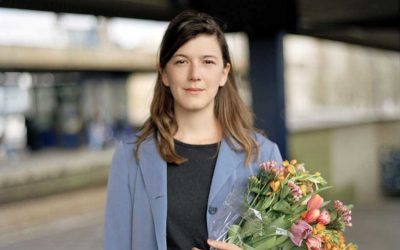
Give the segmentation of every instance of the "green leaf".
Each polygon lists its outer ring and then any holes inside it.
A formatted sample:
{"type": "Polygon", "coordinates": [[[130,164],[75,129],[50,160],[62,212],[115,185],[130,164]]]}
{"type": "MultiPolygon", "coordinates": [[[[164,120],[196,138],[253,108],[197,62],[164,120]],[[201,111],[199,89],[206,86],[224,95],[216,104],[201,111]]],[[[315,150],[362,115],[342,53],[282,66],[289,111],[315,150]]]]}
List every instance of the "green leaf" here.
{"type": "Polygon", "coordinates": [[[252,187],[250,190],[250,192],[257,193],[257,194],[261,193],[261,189],[257,187],[252,187]]]}
{"type": "Polygon", "coordinates": [[[278,236],[276,240],[276,245],[278,246],[285,242],[285,241],[289,239],[288,236],[285,236],[281,235],[283,236],[278,236]]]}
{"type": "Polygon", "coordinates": [[[276,230],[277,228],[288,229],[291,225],[290,221],[289,221],[284,217],[286,216],[281,216],[273,221],[265,227],[265,231],[266,235],[272,235],[276,234],[276,230]]]}
{"type": "Polygon", "coordinates": [[[274,236],[272,237],[270,237],[265,240],[261,242],[255,246],[254,247],[255,250],[267,250],[273,248],[276,244],[275,245],[276,241],[276,237],[274,236]]]}
{"type": "Polygon", "coordinates": [[[278,197],[275,195],[274,195],[270,197],[267,197],[264,201],[261,206],[261,209],[259,210],[264,211],[268,208],[274,203],[277,201],[278,197]]]}
{"type": "Polygon", "coordinates": [[[328,205],[331,201],[329,200],[322,203],[324,204],[321,205],[321,209],[322,208],[328,205]]]}
{"type": "Polygon", "coordinates": [[[256,250],[254,248],[246,244],[243,244],[242,249],[245,250],[256,250]]]}
{"type": "Polygon", "coordinates": [[[335,221],[336,220],[338,215],[336,211],[334,210],[329,211],[330,213],[330,221],[335,221]]]}
{"type": "Polygon", "coordinates": [[[281,247],[280,245],[280,250],[290,250],[294,248],[295,247],[296,247],[291,240],[289,240],[285,242],[284,243],[281,247]]]}
{"type": "Polygon", "coordinates": [[[281,200],[275,204],[272,208],[273,210],[282,212],[286,214],[290,214],[291,213],[291,209],[290,205],[287,201],[283,200],[281,200]]]}
{"type": "Polygon", "coordinates": [[[308,209],[307,208],[307,207],[303,205],[299,205],[301,206],[294,208],[293,213],[294,214],[300,214],[308,209]]]}
{"type": "Polygon", "coordinates": [[[284,185],[282,188],[281,192],[280,193],[280,199],[282,200],[286,198],[286,197],[290,192],[290,187],[288,185],[284,185]]]}
{"type": "Polygon", "coordinates": [[[249,214],[246,218],[242,226],[240,233],[241,237],[243,238],[255,235],[261,233],[263,228],[263,221],[253,214],[249,214]]]}
{"type": "Polygon", "coordinates": [[[286,217],[282,216],[278,218],[271,223],[271,227],[272,225],[277,227],[284,228],[285,222],[285,218],[286,217]]]}
{"type": "Polygon", "coordinates": [[[239,241],[240,237],[240,227],[241,226],[233,224],[235,225],[231,225],[228,231],[228,237],[229,241],[227,242],[232,243],[237,243],[239,241]]]}

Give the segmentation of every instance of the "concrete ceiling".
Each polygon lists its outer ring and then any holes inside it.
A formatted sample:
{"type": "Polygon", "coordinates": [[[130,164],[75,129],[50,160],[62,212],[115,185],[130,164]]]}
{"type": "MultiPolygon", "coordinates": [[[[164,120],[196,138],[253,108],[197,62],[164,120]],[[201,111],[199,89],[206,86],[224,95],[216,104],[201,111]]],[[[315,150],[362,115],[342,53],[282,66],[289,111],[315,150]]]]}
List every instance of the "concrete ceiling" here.
{"type": "Polygon", "coordinates": [[[300,0],[218,0],[205,0],[199,1],[191,0],[52,0],[0,0],[0,7],[40,10],[59,12],[90,14],[105,16],[111,16],[161,20],[168,20],[181,10],[190,8],[207,12],[219,18],[228,31],[244,31],[253,36],[265,36],[281,30],[291,33],[307,35],[390,50],[400,51],[400,38],[398,26],[399,22],[399,0],[393,0],[300,0]]]}

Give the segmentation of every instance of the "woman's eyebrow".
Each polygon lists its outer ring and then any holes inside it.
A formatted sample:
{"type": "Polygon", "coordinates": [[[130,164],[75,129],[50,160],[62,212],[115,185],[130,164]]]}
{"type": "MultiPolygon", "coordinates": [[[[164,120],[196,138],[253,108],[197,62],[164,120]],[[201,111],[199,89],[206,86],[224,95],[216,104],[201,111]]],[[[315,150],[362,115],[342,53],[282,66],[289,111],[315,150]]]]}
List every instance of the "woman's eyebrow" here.
{"type": "Polygon", "coordinates": [[[176,54],[172,56],[175,57],[183,57],[188,58],[190,57],[184,54],[176,54]]]}
{"type": "MultiPolygon", "coordinates": [[[[206,54],[208,55],[202,55],[201,58],[215,58],[216,60],[217,56],[210,54],[206,54]]],[[[174,57],[178,57],[191,58],[190,56],[183,54],[176,54],[172,56],[174,57]]]]}
{"type": "Polygon", "coordinates": [[[205,55],[201,57],[204,58],[209,58],[209,57],[217,59],[216,58],[218,57],[214,55],[205,55]]]}

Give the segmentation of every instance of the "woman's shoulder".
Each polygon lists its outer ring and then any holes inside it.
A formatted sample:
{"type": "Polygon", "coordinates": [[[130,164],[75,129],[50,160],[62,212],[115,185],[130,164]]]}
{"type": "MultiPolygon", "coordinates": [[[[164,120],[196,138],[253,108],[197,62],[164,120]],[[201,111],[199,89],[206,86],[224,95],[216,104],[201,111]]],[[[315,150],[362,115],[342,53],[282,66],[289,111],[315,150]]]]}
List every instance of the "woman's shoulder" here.
{"type": "MultiPolygon", "coordinates": [[[[119,139],[117,143],[119,149],[123,151],[135,152],[137,147],[138,147],[138,142],[140,135],[139,131],[138,133],[134,133],[128,134],[119,139]]],[[[139,155],[143,148],[147,151],[156,149],[155,143],[154,136],[149,136],[142,141],[141,140],[140,146],[140,148],[139,155]]]]}
{"type": "Polygon", "coordinates": [[[254,137],[259,146],[261,160],[266,161],[264,160],[269,160],[282,161],[281,155],[278,147],[276,143],[266,137],[266,136],[259,132],[254,132],[254,137]]]}
{"type": "Polygon", "coordinates": [[[134,153],[137,137],[137,135],[133,133],[129,134],[127,134],[115,140],[115,144],[116,146],[114,154],[114,158],[123,159],[127,161],[133,160],[131,159],[126,159],[134,157],[133,151],[134,153]]]}
{"type": "Polygon", "coordinates": [[[267,138],[265,135],[260,132],[254,132],[253,134],[254,138],[260,147],[272,147],[277,144],[276,143],[267,138]]]}
{"type": "Polygon", "coordinates": [[[134,145],[137,140],[139,136],[139,134],[137,133],[129,133],[131,134],[127,134],[121,137],[123,138],[119,139],[119,142],[123,144],[134,145]]]}

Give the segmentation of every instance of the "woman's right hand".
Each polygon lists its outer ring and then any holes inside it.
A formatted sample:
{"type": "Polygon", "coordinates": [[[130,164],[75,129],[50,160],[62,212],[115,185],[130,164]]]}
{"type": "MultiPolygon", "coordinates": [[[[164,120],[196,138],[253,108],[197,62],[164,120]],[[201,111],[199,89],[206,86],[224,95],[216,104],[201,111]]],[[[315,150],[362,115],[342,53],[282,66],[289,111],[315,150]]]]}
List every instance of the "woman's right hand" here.
{"type": "MultiPolygon", "coordinates": [[[[218,250],[242,250],[241,248],[231,243],[227,243],[219,241],[211,240],[207,240],[207,243],[212,247],[218,250]]],[[[197,248],[196,248],[192,248],[192,250],[202,250],[197,248]]]]}

